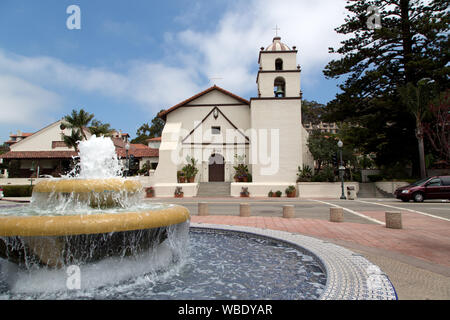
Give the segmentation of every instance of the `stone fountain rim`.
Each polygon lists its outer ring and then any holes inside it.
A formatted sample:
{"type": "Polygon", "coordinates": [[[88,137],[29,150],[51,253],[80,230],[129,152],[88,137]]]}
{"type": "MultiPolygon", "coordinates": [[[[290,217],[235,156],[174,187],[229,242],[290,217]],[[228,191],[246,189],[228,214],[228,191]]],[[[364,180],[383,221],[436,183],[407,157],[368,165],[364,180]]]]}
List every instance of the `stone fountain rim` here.
{"type": "Polygon", "coordinates": [[[149,229],[168,226],[181,223],[190,219],[189,210],[182,206],[174,205],[170,207],[158,210],[148,210],[136,212],[90,214],[83,214],[59,216],[10,216],[0,217],[0,236],[5,237],[22,236],[26,237],[39,236],[65,236],[72,235],[95,234],[149,229]]]}
{"type": "Polygon", "coordinates": [[[33,193],[50,193],[54,192],[65,193],[78,193],[99,192],[97,193],[115,191],[137,192],[142,190],[142,184],[137,180],[135,180],[120,178],[92,179],[80,179],[59,179],[42,181],[35,185],[33,189],[33,193]]]}

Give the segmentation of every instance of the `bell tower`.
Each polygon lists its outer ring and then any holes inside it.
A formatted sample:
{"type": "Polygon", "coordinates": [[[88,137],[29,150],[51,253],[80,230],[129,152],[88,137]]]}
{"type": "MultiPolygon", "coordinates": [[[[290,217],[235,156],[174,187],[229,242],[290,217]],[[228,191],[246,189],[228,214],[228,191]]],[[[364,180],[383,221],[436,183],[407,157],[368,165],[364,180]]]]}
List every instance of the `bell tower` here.
{"type": "Polygon", "coordinates": [[[257,77],[258,93],[260,97],[276,97],[280,98],[289,97],[300,97],[300,67],[297,65],[296,60],[297,52],[296,47],[290,48],[282,42],[280,37],[274,37],[272,44],[265,49],[262,47],[258,57],[259,69],[257,77]]]}
{"type": "Polygon", "coordinates": [[[305,147],[305,133],[301,121],[300,66],[297,65],[297,51],[295,46],[291,48],[281,42],[281,37],[275,36],[271,44],[265,48],[261,48],[258,61],[259,67],[257,78],[258,97],[251,98],[251,127],[259,132],[266,132],[267,141],[263,141],[264,137],[258,134],[258,141],[251,140],[251,157],[253,181],[263,183],[290,183],[295,184],[297,178],[298,166],[302,166],[305,147]],[[269,154],[268,157],[261,157],[261,148],[265,143],[269,154]],[[266,170],[271,165],[277,166],[277,170],[266,170]],[[278,133],[278,138],[273,137],[278,133]],[[267,164],[269,158],[271,163],[267,164]],[[279,163],[274,164],[275,160],[279,163]]]}

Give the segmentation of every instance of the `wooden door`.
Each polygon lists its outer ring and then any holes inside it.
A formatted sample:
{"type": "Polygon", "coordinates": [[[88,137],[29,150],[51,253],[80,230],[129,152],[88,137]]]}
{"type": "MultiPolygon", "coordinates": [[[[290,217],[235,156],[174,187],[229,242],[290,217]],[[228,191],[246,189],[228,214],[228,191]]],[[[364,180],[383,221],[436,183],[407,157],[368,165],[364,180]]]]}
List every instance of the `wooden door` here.
{"type": "Polygon", "coordinates": [[[209,182],[223,182],[224,180],[224,176],[225,166],[224,157],[219,154],[212,154],[210,158],[209,159],[209,182]]]}

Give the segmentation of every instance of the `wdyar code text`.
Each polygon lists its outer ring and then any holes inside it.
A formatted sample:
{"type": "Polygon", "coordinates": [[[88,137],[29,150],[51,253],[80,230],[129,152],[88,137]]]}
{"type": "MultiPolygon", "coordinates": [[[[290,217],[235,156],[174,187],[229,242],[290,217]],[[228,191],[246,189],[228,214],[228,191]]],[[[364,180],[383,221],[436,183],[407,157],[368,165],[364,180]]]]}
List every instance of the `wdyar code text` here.
{"type": "Polygon", "coordinates": [[[207,318],[213,313],[220,313],[227,315],[272,315],[272,305],[267,304],[265,305],[247,305],[245,304],[221,305],[221,309],[217,308],[201,306],[189,306],[187,303],[185,306],[179,307],[178,314],[181,315],[203,315],[207,318]]]}

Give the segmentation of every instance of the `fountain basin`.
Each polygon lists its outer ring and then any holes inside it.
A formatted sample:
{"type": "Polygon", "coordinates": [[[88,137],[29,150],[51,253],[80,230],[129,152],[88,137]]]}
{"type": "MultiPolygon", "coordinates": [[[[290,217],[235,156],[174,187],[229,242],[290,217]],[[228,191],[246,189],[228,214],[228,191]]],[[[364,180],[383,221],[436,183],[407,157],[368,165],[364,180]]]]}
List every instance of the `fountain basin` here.
{"type": "Polygon", "coordinates": [[[0,237],[25,236],[58,236],[88,234],[108,233],[113,232],[156,228],[184,222],[189,219],[189,212],[186,208],[179,206],[173,206],[168,208],[159,210],[148,210],[140,212],[136,212],[91,214],[85,214],[58,216],[10,216],[0,217],[0,237]]]}
{"type": "Polygon", "coordinates": [[[43,181],[39,183],[34,187],[33,192],[40,193],[50,193],[54,192],[69,193],[73,192],[78,193],[96,192],[113,191],[138,192],[142,190],[142,186],[140,182],[135,180],[122,179],[118,178],[110,178],[108,179],[67,179],[43,181]]]}
{"type": "Polygon", "coordinates": [[[36,265],[59,268],[69,264],[80,264],[99,260],[111,256],[125,256],[137,254],[159,244],[167,238],[167,229],[185,223],[189,224],[190,213],[186,208],[179,206],[172,206],[158,210],[147,210],[136,212],[66,215],[62,216],[10,216],[0,217],[0,257],[4,258],[19,265],[28,268],[36,265]]]}
{"type": "Polygon", "coordinates": [[[140,196],[143,188],[139,181],[119,178],[109,178],[107,179],[67,179],[43,181],[37,184],[33,190],[33,201],[39,205],[40,202],[44,206],[49,202],[55,202],[64,203],[68,202],[77,203],[84,203],[93,208],[103,208],[124,207],[128,206],[127,202],[138,202],[140,196]]]}

